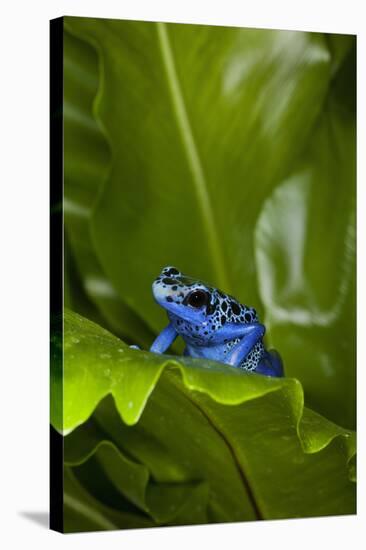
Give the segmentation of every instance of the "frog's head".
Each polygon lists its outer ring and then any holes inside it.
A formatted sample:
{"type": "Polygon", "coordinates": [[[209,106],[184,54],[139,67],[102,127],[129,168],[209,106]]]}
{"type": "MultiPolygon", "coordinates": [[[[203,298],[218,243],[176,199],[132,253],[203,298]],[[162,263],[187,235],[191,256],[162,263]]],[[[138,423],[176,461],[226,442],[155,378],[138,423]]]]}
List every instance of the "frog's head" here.
{"type": "Polygon", "coordinates": [[[207,315],[212,313],[210,305],[212,299],[213,289],[200,281],[193,279],[182,274],[179,270],[171,266],[164,268],[153,284],[153,293],[155,300],[171,314],[176,316],[185,321],[201,324],[206,321],[207,315]]]}
{"type": "Polygon", "coordinates": [[[164,268],[153,284],[153,294],[155,299],[167,312],[170,320],[179,334],[188,340],[199,345],[207,345],[209,341],[213,341],[215,333],[228,321],[233,322],[252,322],[256,320],[256,313],[254,309],[246,307],[233,298],[199,280],[188,277],[172,266],[164,268]]]}

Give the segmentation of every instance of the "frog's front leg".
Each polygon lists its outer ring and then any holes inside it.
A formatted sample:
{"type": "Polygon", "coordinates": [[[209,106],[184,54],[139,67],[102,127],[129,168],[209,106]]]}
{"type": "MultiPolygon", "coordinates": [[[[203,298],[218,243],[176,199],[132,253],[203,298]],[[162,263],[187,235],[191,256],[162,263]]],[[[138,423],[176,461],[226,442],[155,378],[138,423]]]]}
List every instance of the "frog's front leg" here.
{"type": "Polygon", "coordinates": [[[253,348],[258,341],[263,337],[265,333],[265,326],[258,323],[249,323],[242,326],[241,334],[242,338],[238,344],[233,348],[231,352],[228,356],[227,363],[233,366],[239,366],[246,358],[249,353],[253,348]]]}
{"type": "Polygon", "coordinates": [[[157,337],[151,346],[150,349],[151,352],[162,354],[169,348],[176,338],[178,334],[170,322],[161,332],[157,337]]]}

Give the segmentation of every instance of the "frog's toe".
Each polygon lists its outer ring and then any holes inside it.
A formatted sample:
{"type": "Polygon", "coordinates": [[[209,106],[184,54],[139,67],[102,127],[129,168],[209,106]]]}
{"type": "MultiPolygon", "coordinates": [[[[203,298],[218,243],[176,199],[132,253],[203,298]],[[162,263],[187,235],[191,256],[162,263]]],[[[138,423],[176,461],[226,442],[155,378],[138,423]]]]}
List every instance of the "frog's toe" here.
{"type": "Polygon", "coordinates": [[[256,373],[265,375],[273,377],[284,377],[284,372],[283,363],[281,358],[279,354],[276,350],[272,349],[273,350],[266,351],[264,355],[259,364],[255,370],[256,373]]]}

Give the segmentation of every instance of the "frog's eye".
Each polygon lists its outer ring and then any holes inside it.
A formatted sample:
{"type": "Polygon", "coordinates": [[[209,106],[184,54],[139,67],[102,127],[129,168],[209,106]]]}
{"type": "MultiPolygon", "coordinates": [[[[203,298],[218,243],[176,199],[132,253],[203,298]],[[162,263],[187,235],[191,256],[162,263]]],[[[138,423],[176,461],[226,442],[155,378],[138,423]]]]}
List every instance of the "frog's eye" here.
{"type": "Polygon", "coordinates": [[[207,305],[209,300],[209,296],[208,293],[202,290],[197,290],[192,292],[188,295],[184,301],[186,305],[187,304],[195,308],[200,308],[207,305]]]}

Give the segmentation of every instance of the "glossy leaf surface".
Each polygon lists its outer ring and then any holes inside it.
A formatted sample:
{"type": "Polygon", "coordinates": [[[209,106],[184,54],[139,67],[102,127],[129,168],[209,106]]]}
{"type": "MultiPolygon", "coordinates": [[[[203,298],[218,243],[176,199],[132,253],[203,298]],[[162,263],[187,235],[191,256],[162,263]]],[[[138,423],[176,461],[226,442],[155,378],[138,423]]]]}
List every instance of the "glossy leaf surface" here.
{"type": "Polygon", "coordinates": [[[52,422],[65,436],[66,483],[65,520],[66,530],[99,529],[355,513],[355,445],[355,296],[355,38],[341,35],[75,18],[65,20],[65,204],[67,305],[102,326],[96,326],[80,315],[66,314],[63,373],[60,334],[55,331],[52,395],[60,397],[61,375],[65,376],[63,402],[53,399],[52,422]],[[122,340],[147,347],[167,322],[164,313],[151,299],[151,281],[167,263],[218,286],[257,309],[267,329],[267,344],[276,347],[284,358],[287,378],[282,381],[247,375],[218,364],[131,350],[122,340]],[[103,326],[122,338],[115,338],[103,326]]]}
{"type": "MultiPolygon", "coordinates": [[[[75,249],[83,282],[113,331],[145,346],[163,326],[164,316],[151,299],[151,282],[163,265],[174,264],[188,273],[211,282],[257,308],[268,325],[268,338],[284,356],[287,371],[301,380],[311,404],[341,425],[355,427],[355,316],[352,310],[355,298],[354,215],[355,112],[351,87],[342,85],[354,78],[354,46],[352,37],[295,32],[66,18],[67,29],[75,35],[68,54],[86,72],[74,71],[74,76],[94,81],[83,100],[70,85],[68,103],[77,105],[91,126],[93,112],[102,131],[85,132],[82,149],[73,140],[69,156],[85,164],[90,139],[109,147],[109,155],[92,155],[98,166],[93,172],[98,192],[93,191],[92,211],[85,192],[80,204],[89,212],[87,227],[88,238],[75,249]]],[[[70,190],[89,185],[87,175],[75,171],[70,190]]],[[[78,124],[77,117],[68,114],[70,129],[78,124]]],[[[76,221],[69,224],[71,232],[77,228],[76,221]]]]}
{"type": "MultiPolygon", "coordinates": [[[[296,379],[273,379],[240,371],[214,362],[162,356],[130,349],[117,338],[100,327],[76,314],[67,311],[65,315],[64,399],[65,458],[67,465],[93,468],[93,459],[117,492],[157,524],[192,523],[353,513],[355,504],[353,459],[355,450],[354,434],[340,428],[303,406],[302,387],[296,379]],[[197,503],[197,511],[188,518],[184,503],[191,499],[197,503]],[[174,504],[174,513],[166,507],[167,500],[174,504]]],[[[105,484],[98,488],[89,472],[84,481],[93,486],[89,490],[105,504],[105,484]]]]}

